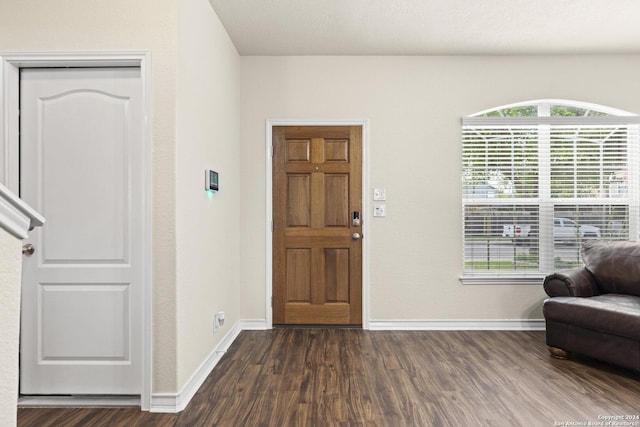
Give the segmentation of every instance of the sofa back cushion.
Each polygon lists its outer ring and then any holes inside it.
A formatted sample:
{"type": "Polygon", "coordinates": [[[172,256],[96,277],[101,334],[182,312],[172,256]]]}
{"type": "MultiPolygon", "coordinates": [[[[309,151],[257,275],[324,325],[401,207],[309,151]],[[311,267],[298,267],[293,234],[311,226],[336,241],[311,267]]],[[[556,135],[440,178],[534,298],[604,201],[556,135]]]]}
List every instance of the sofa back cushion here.
{"type": "Polygon", "coordinates": [[[616,293],[640,296],[640,242],[633,242],[627,241],[615,242],[590,241],[583,244],[581,252],[585,267],[591,272],[603,293],[616,293]]]}

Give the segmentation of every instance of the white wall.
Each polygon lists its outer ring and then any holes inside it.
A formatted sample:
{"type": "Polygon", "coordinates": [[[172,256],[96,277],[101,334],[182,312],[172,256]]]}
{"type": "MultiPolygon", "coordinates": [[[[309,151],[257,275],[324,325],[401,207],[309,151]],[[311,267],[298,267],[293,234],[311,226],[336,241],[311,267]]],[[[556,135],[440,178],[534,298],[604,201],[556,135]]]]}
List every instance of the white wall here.
{"type": "MultiPolygon", "coordinates": [[[[0,52],[91,51],[149,50],[152,54],[153,118],[153,158],[153,263],[154,357],[154,392],[171,392],[177,389],[176,359],[177,355],[176,332],[175,223],[175,112],[177,23],[176,0],[112,0],[103,2],[80,0],[1,0],[0,5],[0,52]]],[[[0,310],[7,309],[8,302],[0,300],[0,310]]]]}
{"type": "Polygon", "coordinates": [[[239,282],[240,270],[239,238],[240,234],[240,206],[239,71],[240,59],[233,45],[207,0],[180,0],[178,11],[178,60],[176,142],[176,215],[178,390],[182,388],[197,368],[211,353],[221,339],[240,318],[239,282]],[[213,195],[204,191],[204,172],[208,167],[219,172],[221,190],[213,195]],[[214,335],[212,331],[213,317],[217,311],[225,311],[225,325],[214,335]]]}
{"type": "Polygon", "coordinates": [[[0,311],[0,426],[12,426],[16,425],[18,389],[19,326],[20,318],[20,286],[22,255],[21,250],[21,241],[0,228],[0,300],[1,304],[0,311]]]}
{"type": "Polygon", "coordinates": [[[488,108],[520,101],[548,98],[560,98],[597,103],[640,114],[640,56],[576,56],[478,57],[242,57],[241,101],[243,178],[243,236],[241,249],[243,256],[242,292],[244,296],[242,318],[265,319],[265,118],[346,119],[370,119],[369,162],[371,187],[387,187],[387,218],[365,218],[370,224],[370,236],[364,236],[370,246],[370,320],[497,319],[541,319],[542,286],[524,285],[461,285],[458,279],[461,269],[460,118],[488,108]]]}

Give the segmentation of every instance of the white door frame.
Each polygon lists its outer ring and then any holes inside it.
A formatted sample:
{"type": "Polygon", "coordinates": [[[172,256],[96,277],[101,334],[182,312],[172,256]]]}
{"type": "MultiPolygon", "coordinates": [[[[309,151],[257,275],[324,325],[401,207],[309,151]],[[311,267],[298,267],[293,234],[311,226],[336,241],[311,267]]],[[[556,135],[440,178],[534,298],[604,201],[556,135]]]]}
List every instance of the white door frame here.
{"type": "Polygon", "coordinates": [[[141,388],[140,405],[142,410],[150,410],[152,383],[152,256],[151,245],[152,239],[151,176],[151,56],[149,51],[129,52],[54,52],[0,53],[0,104],[4,113],[0,116],[0,180],[14,193],[19,194],[19,68],[86,67],[139,67],[141,72],[143,111],[143,191],[143,269],[142,292],[143,301],[142,314],[143,339],[142,352],[143,383],[141,388]]]}
{"type": "Polygon", "coordinates": [[[362,325],[363,329],[369,329],[369,237],[369,201],[368,134],[369,121],[365,119],[355,120],[323,120],[301,119],[266,119],[266,144],[265,148],[266,166],[266,228],[265,248],[266,256],[266,311],[266,328],[270,330],[273,326],[272,309],[272,275],[273,271],[272,236],[273,213],[272,186],[273,175],[272,168],[273,159],[272,142],[272,130],[274,126],[360,126],[362,130],[362,230],[363,237],[362,244],[362,325]]]}

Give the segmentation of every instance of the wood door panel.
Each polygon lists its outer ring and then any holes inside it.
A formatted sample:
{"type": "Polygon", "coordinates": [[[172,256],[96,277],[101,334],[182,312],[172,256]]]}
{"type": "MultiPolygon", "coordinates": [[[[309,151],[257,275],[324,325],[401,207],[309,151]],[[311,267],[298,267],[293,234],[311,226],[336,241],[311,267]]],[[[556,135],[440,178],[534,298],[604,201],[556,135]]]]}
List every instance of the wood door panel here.
{"type": "Polygon", "coordinates": [[[348,139],[334,139],[332,140],[326,140],[325,149],[325,158],[327,162],[349,162],[349,155],[348,157],[349,150],[349,143],[348,139]]]}
{"type": "Polygon", "coordinates": [[[287,249],[286,254],[286,271],[287,293],[287,302],[311,302],[311,249],[287,249]]]}
{"type": "Polygon", "coordinates": [[[308,140],[287,140],[286,151],[286,157],[288,162],[310,162],[310,149],[311,141],[307,139],[308,140]]]}
{"type": "Polygon", "coordinates": [[[350,271],[349,258],[349,248],[325,248],[325,281],[326,301],[331,302],[349,302],[349,288],[350,280],[349,275],[350,271]]]}
{"type": "Polygon", "coordinates": [[[324,214],[325,227],[348,227],[350,218],[349,211],[349,174],[325,174],[324,197],[325,216],[324,214]]]}
{"type": "Polygon", "coordinates": [[[352,211],[361,212],[362,202],[361,128],[341,126],[333,127],[310,127],[286,126],[273,128],[273,323],[278,324],[361,324],[362,290],[362,241],[351,238],[354,232],[362,233],[360,226],[352,226],[352,211]]]}
{"type": "Polygon", "coordinates": [[[289,174],[287,177],[287,205],[286,209],[287,215],[287,227],[311,227],[311,178],[309,174],[289,174]]]}

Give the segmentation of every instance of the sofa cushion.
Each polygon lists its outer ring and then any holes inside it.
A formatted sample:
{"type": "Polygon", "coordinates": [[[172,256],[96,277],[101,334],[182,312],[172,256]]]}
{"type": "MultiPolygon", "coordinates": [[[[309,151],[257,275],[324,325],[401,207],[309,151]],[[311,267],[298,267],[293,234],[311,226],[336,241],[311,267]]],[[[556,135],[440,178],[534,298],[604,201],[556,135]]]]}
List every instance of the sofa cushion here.
{"type": "Polygon", "coordinates": [[[588,329],[640,341],[640,297],[611,293],[587,298],[579,297],[556,297],[545,300],[543,307],[544,316],[546,320],[569,324],[588,329]]]}
{"type": "Polygon", "coordinates": [[[602,292],[625,294],[640,296],[640,242],[632,242],[628,241],[614,242],[590,241],[583,244],[581,251],[585,267],[591,272],[602,292]]]}

